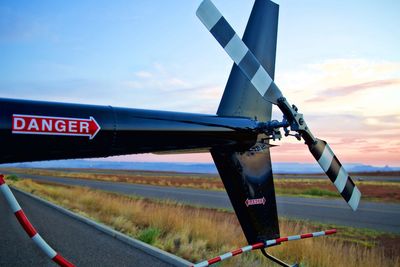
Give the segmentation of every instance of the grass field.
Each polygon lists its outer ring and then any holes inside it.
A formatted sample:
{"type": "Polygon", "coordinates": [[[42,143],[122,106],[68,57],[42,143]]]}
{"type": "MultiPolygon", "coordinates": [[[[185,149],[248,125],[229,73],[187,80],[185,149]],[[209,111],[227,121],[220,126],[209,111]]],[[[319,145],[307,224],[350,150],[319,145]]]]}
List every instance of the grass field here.
{"type": "MultiPolygon", "coordinates": [[[[124,196],[80,187],[34,182],[30,180],[20,180],[13,176],[11,180],[7,178],[9,184],[39,196],[81,214],[108,225],[119,231],[192,261],[196,262],[247,244],[246,243],[235,215],[231,212],[202,208],[198,208],[171,202],[162,202],[141,198],[124,196]]],[[[368,230],[340,227],[337,235],[291,242],[287,244],[271,248],[270,253],[289,262],[300,261],[305,266],[400,266],[400,253],[398,247],[400,236],[387,234],[368,230]]],[[[306,222],[280,219],[281,236],[326,229],[331,225],[317,225],[306,222]]],[[[255,252],[236,257],[219,266],[274,266],[264,259],[259,253],[255,252]]]]}
{"type": "MultiPolygon", "coordinates": [[[[59,177],[86,179],[104,181],[122,182],[140,184],[194,188],[212,190],[225,190],[219,176],[210,174],[192,174],[163,172],[141,171],[104,170],[66,169],[36,169],[14,168],[12,169],[4,169],[10,172],[15,173],[23,177],[24,174],[28,174],[59,177]]],[[[306,175],[300,175],[276,174],[275,178],[276,194],[281,195],[311,197],[325,197],[336,198],[340,197],[335,188],[328,178],[320,179],[316,178],[308,179],[306,175]]],[[[400,182],[370,181],[356,181],[357,186],[359,187],[363,195],[363,200],[393,202],[400,202],[400,182]]],[[[374,175],[384,176],[389,174],[388,173],[379,173],[374,175]]],[[[399,177],[399,173],[389,173],[394,176],[399,177]]],[[[372,174],[365,173],[357,175],[367,176],[372,174]]],[[[316,174],[311,174],[310,178],[316,174]]]]}

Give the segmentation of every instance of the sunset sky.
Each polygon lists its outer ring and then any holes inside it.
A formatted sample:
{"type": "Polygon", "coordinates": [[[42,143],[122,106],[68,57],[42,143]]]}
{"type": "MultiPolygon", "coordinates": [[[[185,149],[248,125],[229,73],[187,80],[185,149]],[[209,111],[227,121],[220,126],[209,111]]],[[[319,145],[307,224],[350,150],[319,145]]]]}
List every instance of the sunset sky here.
{"type": "MultiPolygon", "coordinates": [[[[229,58],[196,17],[195,12],[201,1],[59,1],[42,0],[36,1],[10,1],[0,1],[0,97],[83,103],[215,114],[232,65],[229,58]]],[[[400,0],[369,1],[318,0],[290,1],[276,1],[280,6],[276,76],[276,82],[290,102],[296,104],[305,117],[314,134],[328,141],[342,162],[400,166],[400,0]]],[[[242,35],[254,1],[244,0],[214,0],[215,4],[240,35],[242,35]]],[[[274,162],[309,162],[314,161],[302,142],[285,139],[271,151],[274,162]]],[[[114,160],[211,162],[209,154],[166,156],[156,156],[147,154],[112,158],[114,160]]],[[[274,110],[274,117],[280,119],[279,111],[274,110]]]]}

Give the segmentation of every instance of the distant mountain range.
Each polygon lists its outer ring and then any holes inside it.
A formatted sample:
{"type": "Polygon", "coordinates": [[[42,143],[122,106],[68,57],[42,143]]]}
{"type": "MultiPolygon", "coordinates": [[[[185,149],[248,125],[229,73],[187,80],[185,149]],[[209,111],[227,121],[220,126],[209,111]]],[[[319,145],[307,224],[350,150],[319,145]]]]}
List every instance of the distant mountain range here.
{"type": "MultiPolygon", "coordinates": [[[[157,162],[127,162],[107,161],[85,160],[57,160],[53,161],[31,162],[26,163],[0,164],[0,167],[40,168],[84,168],[107,169],[135,170],[158,171],[166,171],[190,173],[217,173],[217,169],[213,163],[203,163],[157,162]]],[[[273,171],[276,173],[321,173],[321,170],[317,163],[273,163],[273,171]]],[[[382,167],[360,164],[343,164],[348,172],[377,172],[400,171],[400,167],[390,167],[388,166],[382,167]]]]}

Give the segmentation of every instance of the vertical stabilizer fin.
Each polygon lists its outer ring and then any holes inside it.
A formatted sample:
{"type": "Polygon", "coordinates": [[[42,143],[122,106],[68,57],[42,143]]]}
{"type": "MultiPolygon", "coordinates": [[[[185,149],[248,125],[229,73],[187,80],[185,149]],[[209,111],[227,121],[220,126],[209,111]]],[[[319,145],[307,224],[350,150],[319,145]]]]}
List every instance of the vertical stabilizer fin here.
{"type": "MultiPolygon", "coordinates": [[[[256,0],[247,25],[243,38],[244,42],[261,63],[272,79],[274,80],[277,39],[278,20],[279,6],[271,1],[265,0],[256,0]]],[[[217,113],[220,116],[235,116],[255,118],[260,121],[269,121],[271,118],[272,104],[265,101],[247,78],[241,71],[236,64],[233,65],[231,72],[221,101],[217,113]]]]}
{"type": "MultiPolygon", "coordinates": [[[[279,237],[279,228],[269,146],[262,146],[262,149],[255,149],[248,151],[234,151],[221,148],[210,150],[227,192],[248,242],[252,243],[279,237]]],[[[278,5],[268,0],[256,0],[243,37],[244,42],[267,71],[270,77],[274,78],[278,17],[278,5]]],[[[223,116],[247,117],[261,121],[269,121],[271,118],[272,104],[264,99],[240,69],[234,64],[225,89],[217,114],[223,116]]],[[[205,0],[198,11],[203,13],[198,15],[206,26],[214,27],[222,15],[218,12],[213,12],[214,8],[211,1],[205,0]]],[[[241,56],[241,51],[234,47],[233,56],[241,56]]]]}

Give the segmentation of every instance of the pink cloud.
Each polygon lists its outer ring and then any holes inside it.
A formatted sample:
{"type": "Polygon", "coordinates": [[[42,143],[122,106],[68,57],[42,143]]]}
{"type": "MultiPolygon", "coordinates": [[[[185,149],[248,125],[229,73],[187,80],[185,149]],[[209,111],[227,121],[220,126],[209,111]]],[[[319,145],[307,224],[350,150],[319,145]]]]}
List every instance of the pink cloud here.
{"type": "Polygon", "coordinates": [[[320,94],[320,95],[310,99],[306,100],[306,102],[318,102],[324,100],[328,97],[336,97],[349,95],[354,93],[360,91],[372,88],[377,88],[400,84],[400,79],[390,79],[386,80],[380,80],[372,81],[345,86],[333,87],[323,90],[320,94]]]}

